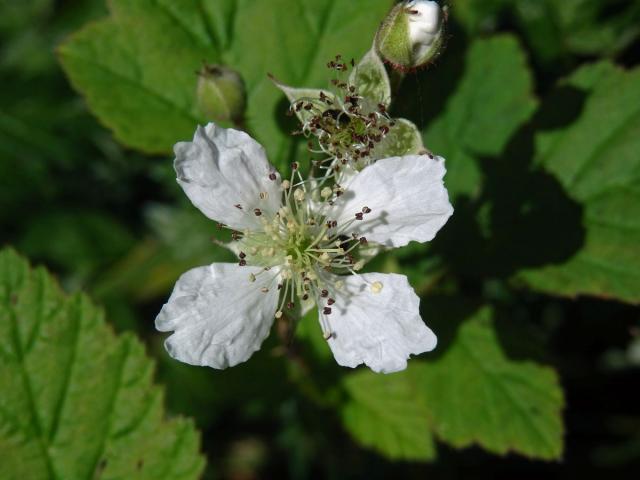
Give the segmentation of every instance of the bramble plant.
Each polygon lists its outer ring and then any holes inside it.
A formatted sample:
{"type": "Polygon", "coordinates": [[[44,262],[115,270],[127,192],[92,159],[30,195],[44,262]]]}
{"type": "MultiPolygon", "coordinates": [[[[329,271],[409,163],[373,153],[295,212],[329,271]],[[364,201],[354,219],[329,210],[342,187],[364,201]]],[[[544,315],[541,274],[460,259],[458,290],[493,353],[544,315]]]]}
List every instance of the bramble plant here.
{"type": "Polygon", "coordinates": [[[0,479],[116,479],[436,477],[458,478],[471,469],[478,478],[546,476],[623,478],[638,463],[637,396],[627,387],[637,380],[640,285],[640,72],[638,62],[640,8],[619,2],[613,10],[590,0],[437,1],[427,0],[104,0],[0,2],[0,74],[6,87],[0,94],[0,217],[3,245],[0,255],[0,479]],[[30,264],[45,263],[52,274],[30,264]]]}

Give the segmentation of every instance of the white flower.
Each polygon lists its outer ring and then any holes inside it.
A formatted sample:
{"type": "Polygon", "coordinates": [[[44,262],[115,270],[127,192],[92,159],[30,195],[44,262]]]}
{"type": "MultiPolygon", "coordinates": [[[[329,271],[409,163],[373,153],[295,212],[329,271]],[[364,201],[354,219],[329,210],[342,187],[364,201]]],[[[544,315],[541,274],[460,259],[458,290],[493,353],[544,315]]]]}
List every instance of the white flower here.
{"type": "Polygon", "coordinates": [[[234,249],[239,255],[239,264],[214,264],[193,269],[182,275],[156,319],[157,330],[174,332],[165,342],[171,356],[183,362],[222,369],[246,361],[261,345],[274,321],[297,302],[314,301],[318,306],[321,327],[338,364],[351,367],[364,363],[377,372],[392,372],[405,369],[408,356],[432,350],[436,344],[436,337],[420,318],[418,298],[403,275],[371,273],[358,274],[358,250],[371,241],[390,247],[400,247],[413,240],[423,242],[431,240],[453,212],[442,181],[445,171],[442,159],[425,156],[394,157],[380,160],[351,179],[347,185],[333,186],[331,196],[323,184],[304,182],[295,167],[290,180],[283,181],[268,161],[262,147],[245,133],[211,125],[197,130],[193,141],[175,145],[177,180],[193,203],[209,218],[223,223],[234,231],[234,249]]]}

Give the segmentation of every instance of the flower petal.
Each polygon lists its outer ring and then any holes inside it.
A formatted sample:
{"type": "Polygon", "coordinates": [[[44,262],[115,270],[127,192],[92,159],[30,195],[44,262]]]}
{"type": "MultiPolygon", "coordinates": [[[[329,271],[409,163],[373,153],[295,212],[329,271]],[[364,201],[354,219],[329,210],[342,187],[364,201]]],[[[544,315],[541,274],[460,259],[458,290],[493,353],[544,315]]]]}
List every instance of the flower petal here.
{"type": "Polygon", "coordinates": [[[437,340],[434,334],[423,322],[419,313],[419,299],[403,275],[370,273],[361,275],[354,275],[340,278],[344,283],[344,287],[338,291],[329,291],[336,301],[331,307],[331,314],[325,314],[321,305],[319,309],[320,320],[331,335],[328,342],[336,360],[340,365],[354,368],[363,362],[375,372],[390,373],[405,369],[410,355],[423,353],[435,348],[437,340]]]}
{"type": "MultiPolygon", "coordinates": [[[[262,283],[258,281],[252,283],[249,277],[262,271],[261,278],[266,274],[259,268],[229,264],[215,263],[209,266],[195,268],[188,271],[179,278],[169,299],[156,318],[155,325],[159,331],[175,331],[164,343],[168,353],[176,359],[186,363],[223,369],[245,361],[258,350],[273,324],[279,293],[275,287],[266,293],[261,292],[262,283]]],[[[269,273],[279,274],[273,270],[269,273]]]]}
{"type": "Polygon", "coordinates": [[[175,145],[174,150],[176,157],[174,164],[177,175],[177,180],[193,204],[209,218],[226,224],[233,228],[240,230],[247,228],[251,229],[261,226],[253,210],[257,208],[264,212],[274,214],[280,206],[281,195],[280,188],[280,176],[268,161],[263,147],[245,133],[232,129],[224,129],[211,123],[203,128],[199,126],[192,142],[181,142],[175,145]]]}
{"type": "Polygon", "coordinates": [[[409,155],[400,157],[392,157],[380,160],[355,175],[346,187],[346,191],[335,204],[329,215],[337,219],[339,225],[352,222],[346,230],[346,234],[354,232],[372,241],[391,247],[401,247],[412,241],[424,242],[430,241],[453,213],[453,208],[449,201],[447,192],[442,180],[445,173],[444,159],[440,157],[431,158],[427,155],[409,155]],[[363,220],[354,220],[356,214],[362,213],[364,207],[371,209],[371,213],[364,214],[363,220]]]}

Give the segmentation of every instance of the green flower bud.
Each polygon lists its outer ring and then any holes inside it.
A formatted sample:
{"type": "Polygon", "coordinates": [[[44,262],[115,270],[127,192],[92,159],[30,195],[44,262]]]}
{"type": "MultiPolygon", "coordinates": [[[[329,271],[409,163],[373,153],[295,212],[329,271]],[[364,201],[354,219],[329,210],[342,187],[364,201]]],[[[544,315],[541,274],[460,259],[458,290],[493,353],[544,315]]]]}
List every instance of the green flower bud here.
{"type": "Polygon", "coordinates": [[[197,96],[198,106],[208,119],[218,121],[231,121],[235,123],[241,123],[243,118],[246,106],[246,90],[244,82],[239,73],[225,66],[205,64],[198,73],[197,96]]]}
{"type": "Polygon", "coordinates": [[[425,0],[413,0],[401,2],[395,5],[383,21],[377,32],[375,39],[375,46],[380,56],[395,69],[403,71],[412,70],[426,65],[433,61],[443,48],[444,40],[444,27],[446,19],[446,9],[441,8],[437,1],[425,0]]]}

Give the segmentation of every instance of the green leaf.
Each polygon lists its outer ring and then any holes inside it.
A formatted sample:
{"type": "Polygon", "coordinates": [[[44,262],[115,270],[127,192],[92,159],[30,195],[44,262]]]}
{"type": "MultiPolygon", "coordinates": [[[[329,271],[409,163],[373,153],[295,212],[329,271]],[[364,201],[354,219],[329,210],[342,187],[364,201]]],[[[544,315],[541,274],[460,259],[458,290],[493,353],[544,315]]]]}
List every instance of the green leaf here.
{"type": "Polygon", "coordinates": [[[640,157],[637,153],[640,149],[640,69],[625,71],[605,62],[582,68],[563,84],[564,88],[572,89],[586,98],[576,121],[566,128],[537,133],[535,163],[543,167],[557,179],[571,198],[583,206],[582,221],[586,232],[582,247],[564,263],[525,271],[520,276],[532,287],[545,292],[572,296],[586,294],[613,298],[634,303],[640,303],[640,157]]]}
{"type": "Polygon", "coordinates": [[[417,460],[429,460],[435,457],[435,448],[429,428],[428,417],[429,412],[419,395],[419,390],[407,372],[385,375],[375,374],[365,369],[346,376],[343,383],[350,398],[342,409],[343,424],[359,444],[376,450],[390,459],[417,460]]]}
{"type": "Polygon", "coordinates": [[[104,321],[102,312],[83,295],[65,296],[44,269],[30,269],[27,263],[11,250],[3,250],[0,254],[0,386],[3,393],[0,399],[0,478],[59,479],[133,478],[138,479],[198,479],[205,463],[198,453],[199,440],[191,422],[179,419],[166,420],[163,410],[163,392],[152,384],[154,365],[145,356],[144,347],[129,334],[117,338],[104,321]]]}
{"type": "Polygon", "coordinates": [[[513,3],[513,9],[525,34],[535,53],[544,62],[556,62],[568,53],[584,55],[612,55],[629,46],[639,36],[640,6],[637,2],[620,2],[613,8],[605,2],[594,2],[590,0],[565,0],[561,2],[553,0],[520,0],[513,3]]]}
{"type": "Polygon", "coordinates": [[[287,130],[275,120],[284,113],[280,111],[281,94],[266,77],[270,72],[287,84],[317,88],[326,86],[330,76],[325,62],[339,53],[345,58],[358,57],[369,47],[378,24],[389,6],[390,0],[372,3],[367,0],[300,2],[296,0],[257,0],[250,2],[223,0],[214,3],[197,0],[114,0],[111,5],[111,16],[103,21],[89,25],[73,36],[60,49],[61,61],[74,86],[85,95],[90,107],[124,144],[149,152],[168,153],[176,141],[192,138],[196,124],[206,121],[198,112],[195,99],[197,77],[194,72],[199,69],[202,61],[228,65],[241,72],[248,89],[247,125],[250,131],[265,147],[274,163],[286,166],[290,161],[287,156],[295,154],[294,141],[287,130]]]}
{"type": "MultiPolygon", "coordinates": [[[[531,457],[550,460],[561,458],[563,429],[561,415],[563,396],[555,371],[530,361],[510,358],[505,351],[505,341],[531,342],[530,337],[522,340],[523,330],[511,327],[507,322],[499,324],[490,308],[485,307],[472,316],[456,323],[440,321],[434,325],[434,331],[439,333],[440,343],[436,352],[440,357],[425,364],[412,364],[412,373],[421,385],[435,434],[444,441],[458,447],[465,447],[475,443],[492,452],[502,454],[512,451],[531,457]]],[[[521,355],[525,349],[519,346],[513,349],[521,355]]],[[[449,310],[459,307],[454,304],[449,310]]]]}
{"type": "MultiPolygon", "coordinates": [[[[449,96],[444,110],[428,127],[424,133],[424,142],[428,149],[446,158],[447,171],[446,184],[450,194],[454,197],[459,194],[474,195],[479,192],[481,175],[476,160],[477,156],[494,156],[501,152],[510,138],[522,124],[528,120],[535,109],[536,101],[532,94],[532,78],[522,49],[514,36],[502,35],[473,42],[465,57],[464,72],[454,92],[449,96]]],[[[439,89],[432,89],[431,85],[427,84],[423,96],[426,103],[432,102],[431,97],[437,95],[439,89]]],[[[449,84],[451,72],[444,68],[443,73],[449,84]]]]}

